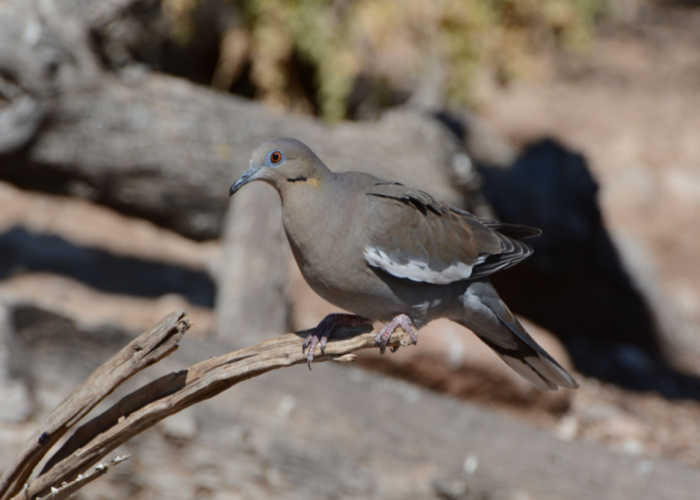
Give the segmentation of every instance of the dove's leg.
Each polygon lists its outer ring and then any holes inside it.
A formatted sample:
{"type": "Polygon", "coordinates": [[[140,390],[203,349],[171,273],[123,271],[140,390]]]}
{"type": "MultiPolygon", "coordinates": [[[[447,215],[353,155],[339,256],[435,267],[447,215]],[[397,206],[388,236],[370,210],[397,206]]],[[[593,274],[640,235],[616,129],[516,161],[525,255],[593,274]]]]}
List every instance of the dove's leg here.
{"type": "Polygon", "coordinates": [[[349,314],[335,313],[328,315],[306,336],[302,346],[302,352],[306,352],[307,363],[310,370],[316,346],[320,346],[321,353],[325,355],[325,347],[329,338],[332,338],[335,333],[342,329],[352,329],[366,331],[372,328],[370,320],[361,316],[349,314]]]}
{"type": "MultiPolygon", "coordinates": [[[[414,345],[417,344],[417,332],[412,320],[407,314],[400,314],[396,316],[380,330],[376,337],[376,342],[378,345],[382,354],[385,352],[386,346],[391,336],[396,329],[396,328],[401,327],[410,337],[414,345]]],[[[398,347],[392,348],[392,352],[396,351],[398,347]]]]}

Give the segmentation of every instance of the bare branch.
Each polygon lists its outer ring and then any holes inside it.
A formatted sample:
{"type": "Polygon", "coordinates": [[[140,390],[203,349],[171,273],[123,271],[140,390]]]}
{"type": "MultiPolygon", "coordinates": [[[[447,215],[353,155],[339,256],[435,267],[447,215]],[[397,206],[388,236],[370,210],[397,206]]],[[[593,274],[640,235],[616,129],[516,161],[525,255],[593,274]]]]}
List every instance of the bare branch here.
{"type": "MultiPolygon", "coordinates": [[[[81,385],[50,413],[40,428],[30,440],[14,464],[9,467],[0,481],[0,500],[11,498],[20,491],[34,469],[55,443],[119,385],[143,369],[167,356],[177,348],[180,340],[190,325],[182,312],[170,314],[151,330],[142,334],[128,344],[114,356],[95,370],[81,385]]],[[[49,486],[61,483],[56,481],[49,486]]]]}
{"type": "MultiPolygon", "coordinates": [[[[203,400],[213,397],[237,383],[275,369],[307,362],[307,357],[302,351],[302,337],[297,334],[286,334],[254,346],[202,361],[184,370],[172,372],[139,388],[123,398],[109,409],[82,425],[53,457],[41,475],[29,482],[25,490],[15,496],[16,500],[31,498],[44,494],[53,486],[71,481],[82,471],[94,464],[107,454],[134,436],[165,418],[203,400]]],[[[323,354],[318,346],[314,362],[333,360],[344,362],[354,359],[352,353],[360,349],[376,347],[375,334],[365,333],[328,343],[323,354]]],[[[393,335],[388,344],[391,348],[409,344],[411,340],[400,330],[393,335]]]]}

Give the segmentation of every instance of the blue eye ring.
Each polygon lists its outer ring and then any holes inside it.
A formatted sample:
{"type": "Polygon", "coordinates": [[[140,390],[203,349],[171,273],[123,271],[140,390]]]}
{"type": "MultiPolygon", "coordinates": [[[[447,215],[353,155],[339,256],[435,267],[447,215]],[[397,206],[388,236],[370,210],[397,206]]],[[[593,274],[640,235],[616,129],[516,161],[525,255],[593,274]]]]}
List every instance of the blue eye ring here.
{"type": "Polygon", "coordinates": [[[270,166],[276,166],[284,161],[284,156],[282,152],[278,150],[274,150],[267,154],[266,164],[270,166]]]}

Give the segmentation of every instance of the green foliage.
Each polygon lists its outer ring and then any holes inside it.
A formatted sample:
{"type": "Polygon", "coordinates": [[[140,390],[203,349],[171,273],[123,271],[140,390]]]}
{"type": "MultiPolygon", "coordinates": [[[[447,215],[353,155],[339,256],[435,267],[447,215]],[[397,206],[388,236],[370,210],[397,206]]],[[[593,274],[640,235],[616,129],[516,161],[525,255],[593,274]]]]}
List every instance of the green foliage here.
{"type": "Polygon", "coordinates": [[[177,43],[184,45],[190,42],[193,34],[193,19],[194,13],[199,4],[199,0],[162,0],[161,4],[166,19],[170,28],[170,37],[177,43]]]}
{"type": "MultiPolygon", "coordinates": [[[[386,82],[408,91],[417,85],[431,58],[438,58],[446,66],[445,87],[447,100],[454,104],[470,104],[473,99],[472,85],[478,72],[486,70],[506,81],[530,71],[539,52],[550,47],[569,49],[585,46],[591,35],[597,18],[603,11],[605,0],[239,0],[251,38],[252,79],[261,97],[287,107],[291,80],[299,76],[291,74],[290,61],[294,53],[314,68],[315,98],[320,105],[322,116],[329,120],[341,119],[346,113],[347,98],[357,76],[363,74],[386,82]]],[[[162,0],[177,5],[191,5],[198,0],[162,0]]]]}

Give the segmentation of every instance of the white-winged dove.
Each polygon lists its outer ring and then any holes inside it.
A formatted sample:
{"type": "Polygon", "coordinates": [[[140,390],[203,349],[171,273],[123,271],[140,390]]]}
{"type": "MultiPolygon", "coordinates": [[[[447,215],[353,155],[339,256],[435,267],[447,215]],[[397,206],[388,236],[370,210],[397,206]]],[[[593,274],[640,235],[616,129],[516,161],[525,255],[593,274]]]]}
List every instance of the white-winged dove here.
{"type": "Polygon", "coordinates": [[[425,192],[359,172],[334,173],[301,141],[283,138],[265,142],[253,152],[249,167],[230,188],[231,196],[250,181],[263,181],[275,187],[281,198],[283,224],[294,256],[306,281],[324,299],[359,316],[337,314],[326,317],[305,341],[309,362],[319,341],[322,349],[336,327],[357,325],[369,319],[387,322],[376,338],[382,352],[393,330],[400,326],[416,341],[415,330],[433,319],[446,317],[469,328],[518,373],[542,389],[576,388],[576,382],[526,331],[498,294],[488,279],[492,273],[511,267],[531,255],[532,251],[521,239],[539,235],[539,230],[524,226],[481,221],[468,212],[439,203],[425,192]]]}

